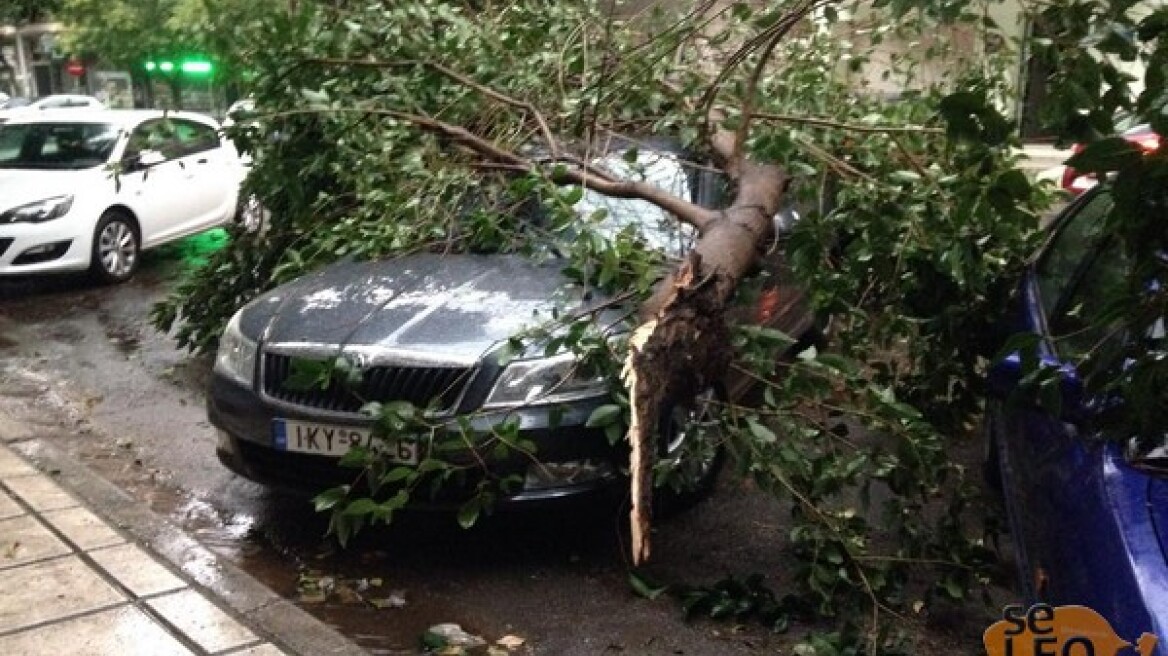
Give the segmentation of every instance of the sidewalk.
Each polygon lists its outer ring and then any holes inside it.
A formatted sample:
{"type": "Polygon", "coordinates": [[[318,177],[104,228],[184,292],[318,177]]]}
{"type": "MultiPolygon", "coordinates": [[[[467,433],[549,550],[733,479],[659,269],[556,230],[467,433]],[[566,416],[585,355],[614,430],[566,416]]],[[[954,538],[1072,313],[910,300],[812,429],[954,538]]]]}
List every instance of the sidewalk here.
{"type": "Polygon", "coordinates": [[[215,555],[106,482],[37,439],[33,430],[0,414],[0,654],[7,656],[75,655],[108,656],[232,655],[239,656],[362,654],[366,652],[215,555]]]}

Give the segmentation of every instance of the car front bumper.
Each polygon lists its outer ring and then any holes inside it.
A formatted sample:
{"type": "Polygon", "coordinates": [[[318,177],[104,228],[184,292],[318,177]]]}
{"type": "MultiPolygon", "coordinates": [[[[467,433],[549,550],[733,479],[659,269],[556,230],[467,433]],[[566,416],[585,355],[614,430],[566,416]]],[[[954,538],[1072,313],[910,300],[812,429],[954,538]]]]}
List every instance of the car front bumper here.
{"type": "MultiPolygon", "coordinates": [[[[584,426],[593,409],[607,402],[606,396],[562,405],[554,412],[549,406],[480,415],[471,420],[473,431],[484,433],[510,415],[520,422],[519,440],[535,444],[534,457],[512,451],[506,458],[485,460],[491,476],[519,476],[524,484],[497,499],[500,506],[532,504],[593,495],[614,494],[628,455],[622,444],[611,446],[602,430],[584,426]]],[[[313,495],[333,486],[352,483],[359,478],[360,470],[338,466],[339,458],[290,452],[275,449],[272,427],[276,418],[367,427],[373,422],[344,421],[278,405],[249,389],[216,374],[212,378],[206,401],[209,419],[219,432],[217,455],[226,467],[249,479],[292,494],[313,495]]],[[[455,508],[469,497],[482,474],[481,467],[460,484],[445,485],[433,496],[425,484],[410,502],[412,507],[455,508]]],[[[472,466],[475,460],[467,451],[446,456],[455,464],[472,466]]]]}
{"type": "Polygon", "coordinates": [[[0,276],[15,276],[59,272],[81,271],[89,268],[92,245],[92,228],[84,229],[68,216],[43,223],[16,223],[0,225],[0,276]]]}

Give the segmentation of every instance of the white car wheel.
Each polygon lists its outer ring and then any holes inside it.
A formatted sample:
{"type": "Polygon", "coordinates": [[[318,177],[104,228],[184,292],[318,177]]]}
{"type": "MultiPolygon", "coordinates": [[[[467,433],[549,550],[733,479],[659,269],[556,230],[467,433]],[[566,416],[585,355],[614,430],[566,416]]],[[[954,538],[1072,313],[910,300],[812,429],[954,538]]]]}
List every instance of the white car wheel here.
{"type": "Polygon", "coordinates": [[[133,221],[125,213],[115,210],[108,210],[100,219],[95,230],[91,263],[91,271],[101,281],[114,283],[124,281],[131,277],[137,268],[139,257],[139,243],[137,230],[133,221]]]}

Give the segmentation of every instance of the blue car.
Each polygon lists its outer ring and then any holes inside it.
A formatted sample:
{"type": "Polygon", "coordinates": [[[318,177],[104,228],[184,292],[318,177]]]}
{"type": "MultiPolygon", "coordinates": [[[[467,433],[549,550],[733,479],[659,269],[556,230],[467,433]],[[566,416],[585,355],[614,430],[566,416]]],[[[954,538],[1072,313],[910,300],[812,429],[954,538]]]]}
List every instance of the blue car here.
{"type": "Polygon", "coordinates": [[[1029,332],[1040,336],[1038,357],[1061,370],[1061,407],[1017,400],[1023,366],[1017,353],[996,363],[989,372],[986,418],[987,476],[1001,486],[1023,585],[1030,602],[1044,602],[1053,606],[1080,605],[1094,609],[1109,621],[1117,635],[1133,643],[1146,631],[1160,637],[1157,656],[1168,656],[1168,436],[1151,444],[1104,439],[1092,426],[1099,407],[1116,407],[1115,400],[1094,399],[1085,389],[1077,364],[1090,349],[1115,354],[1115,366],[1122,366],[1118,348],[1126,337],[1120,329],[1094,326],[1091,319],[1123,284],[1128,267],[1119,241],[1104,230],[1104,221],[1113,204],[1106,189],[1093,189],[1068,206],[1052,224],[1048,240],[1026,274],[1016,295],[1017,307],[1006,333],[1029,332]]]}

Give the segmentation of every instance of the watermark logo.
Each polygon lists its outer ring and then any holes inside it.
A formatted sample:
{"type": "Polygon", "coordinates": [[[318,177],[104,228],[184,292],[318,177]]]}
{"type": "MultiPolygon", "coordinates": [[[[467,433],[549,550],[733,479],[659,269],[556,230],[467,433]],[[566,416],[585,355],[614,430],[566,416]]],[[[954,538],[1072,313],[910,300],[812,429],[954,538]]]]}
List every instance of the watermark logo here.
{"type": "Polygon", "coordinates": [[[1132,643],[1118,636],[1105,618],[1092,609],[1081,606],[1063,606],[1055,607],[1045,604],[1037,604],[1027,609],[1023,606],[1011,605],[1003,609],[1003,619],[996,622],[985,631],[983,641],[987,656],[1152,656],[1158,642],[1158,637],[1150,633],[1143,633],[1132,643]]]}

